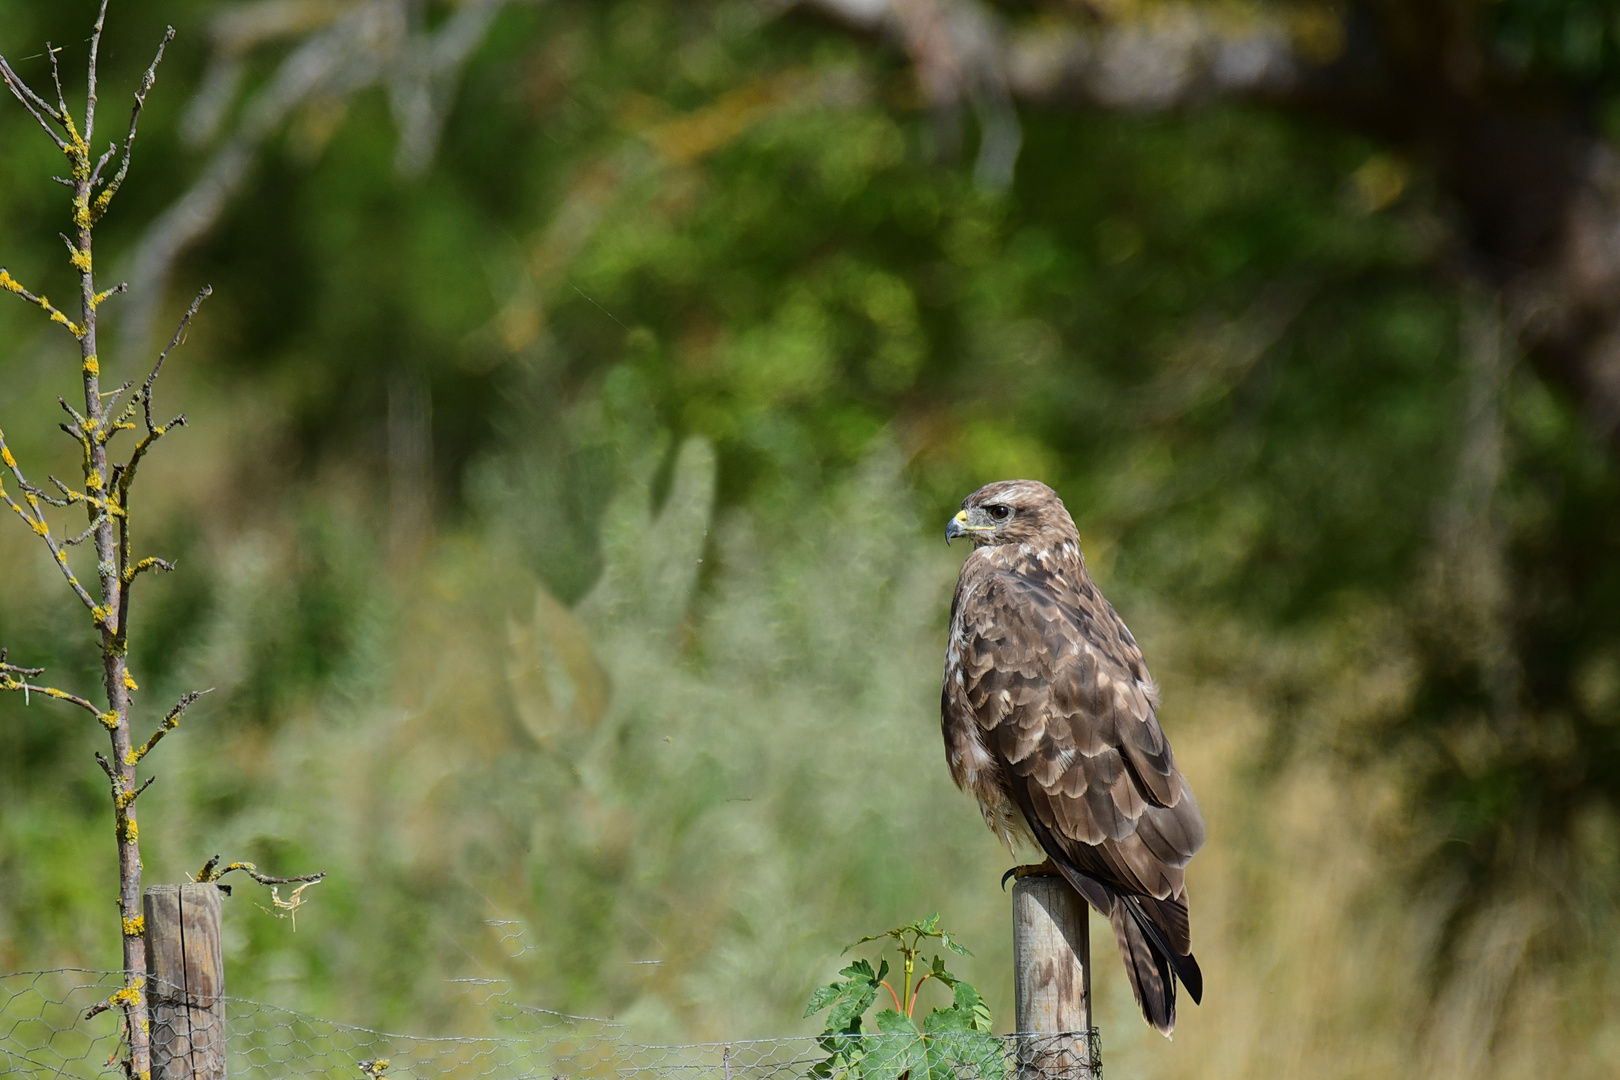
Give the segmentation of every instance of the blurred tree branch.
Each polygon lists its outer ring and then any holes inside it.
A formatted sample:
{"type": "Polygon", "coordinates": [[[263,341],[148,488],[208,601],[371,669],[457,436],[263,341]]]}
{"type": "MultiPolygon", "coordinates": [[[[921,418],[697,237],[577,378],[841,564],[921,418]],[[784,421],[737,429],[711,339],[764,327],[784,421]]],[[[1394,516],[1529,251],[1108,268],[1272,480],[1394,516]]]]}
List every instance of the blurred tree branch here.
{"type": "Polygon", "coordinates": [[[123,348],[133,354],[145,347],[177,258],[212,229],[243,185],[259,150],[299,108],[320,100],[342,102],[375,85],[386,88],[398,129],[396,167],[407,177],[421,173],[433,156],[459,74],[496,16],[513,0],[465,0],[435,29],[425,27],[420,4],[411,0],[353,0],[341,4],[314,0],[257,0],[224,8],[211,21],[212,56],[203,82],[186,113],[185,136],[194,144],[218,143],[195,181],[146,231],[132,259],[130,300],[122,335],[123,348]],[[295,44],[266,81],[237,106],[247,58],[255,49],[290,40],[295,44]],[[233,107],[237,118],[222,136],[233,107]]]}

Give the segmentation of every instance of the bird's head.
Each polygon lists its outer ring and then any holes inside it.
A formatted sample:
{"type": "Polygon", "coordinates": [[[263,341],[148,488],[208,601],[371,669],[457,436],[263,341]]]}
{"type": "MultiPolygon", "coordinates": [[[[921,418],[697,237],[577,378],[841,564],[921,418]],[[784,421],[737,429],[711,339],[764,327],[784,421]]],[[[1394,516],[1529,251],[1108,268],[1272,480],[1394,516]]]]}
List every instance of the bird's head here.
{"type": "Polygon", "coordinates": [[[1078,539],[1077,529],[1057,493],[1041,482],[1030,480],[1011,480],[988,484],[966,497],[961,510],[946,525],[946,542],[962,536],[969,537],[976,548],[1012,543],[1046,546],[1078,539]]]}

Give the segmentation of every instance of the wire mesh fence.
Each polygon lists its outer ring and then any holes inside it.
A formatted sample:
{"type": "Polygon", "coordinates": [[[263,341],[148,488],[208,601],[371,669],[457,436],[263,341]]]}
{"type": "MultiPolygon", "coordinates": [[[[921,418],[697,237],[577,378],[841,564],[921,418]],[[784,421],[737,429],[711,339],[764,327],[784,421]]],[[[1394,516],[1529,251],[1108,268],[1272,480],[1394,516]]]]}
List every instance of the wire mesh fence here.
{"type": "MultiPolygon", "coordinates": [[[[489,1034],[470,1037],[409,1035],[383,1032],[238,998],[225,998],[228,1074],[236,1080],[279,1080],[298,1076],[354,1080],[929,1080],[1101,1080],[1100,1044],[1096,1030],[1073,1035],[997,1036],[980,1033],[877,1034],[738,1040],[733,1042],[659,1046],[636,1044],[613,1022],[550,1011],[511,1001],[503,983],[469,979],[458,986],[486,1012],[489,1034]]],[[[64,969],[0,975],[0,1074],[30,1080],[108,1080],[123,1076],[124,1037],[117,1009],[86,1018],[86,1012],[122,987],[122,973],[64,969]]],[[[165,1033],[153,1030],[154,1044],[163,1042],[165,1033]]]]}

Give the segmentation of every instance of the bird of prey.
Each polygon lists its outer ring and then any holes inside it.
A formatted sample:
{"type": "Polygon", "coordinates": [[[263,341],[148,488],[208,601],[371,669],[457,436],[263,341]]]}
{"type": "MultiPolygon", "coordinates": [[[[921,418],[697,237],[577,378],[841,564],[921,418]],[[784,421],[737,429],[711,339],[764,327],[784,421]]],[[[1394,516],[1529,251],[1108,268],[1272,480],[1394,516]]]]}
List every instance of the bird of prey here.
{"type": "Polygon", "coordinates": [[[1160,696],[1132,634],[1087,574],[1074,522],[1054,490],[1034,480],[990,483],[968,497],[946,527],[946,540],[968,536],[975,547],[963,566],[954,596],[942,691],[942,729],[950,769],[958,786],[976,796],[987,824],[1012,848],[1021,835],[1034,839],[1051,864],[1017,870],[1058,874],[1111,922],[1137,1002],[1149,1024],[1168,1036],[1174,1029],[1178,977],[1196,1004],[1202,997],[1202,974],[1192,953],[1184,868],[1204,842],[1204,826],[1192,790],[1181,775],[1156,716],[1160,696]]]}

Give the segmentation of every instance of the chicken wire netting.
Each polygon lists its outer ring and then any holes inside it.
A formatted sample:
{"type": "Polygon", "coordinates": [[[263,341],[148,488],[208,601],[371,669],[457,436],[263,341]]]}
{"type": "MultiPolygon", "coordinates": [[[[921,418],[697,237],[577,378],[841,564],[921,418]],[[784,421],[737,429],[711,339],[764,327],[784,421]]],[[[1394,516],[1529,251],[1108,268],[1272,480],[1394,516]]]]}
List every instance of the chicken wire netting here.
{"type": "MultiPolygon", "coordinates": [[[[328,1020],[249,1000],[225,998],[227,1074],[236,1080],[278,1080],[285,1077],[347,1078],[351,1080],[853,1080],[1080,1080],[1101,1077],[1100,1042],[1095,1028],[1082,1035],[997,1036],[978,1033],[804,1037],[661,1046],[633,1044],[612,1021],[563,1014],[511,1001],[504,983],[470,979],[457,985],[483,1011],[490,1034],[471,1037],[399,1035],[328,1020]]],[[[85,1013],[122,987],[122,973],[66,969],[0,975],[0,1075],[55,1080],[111,1080],[124,1077],[122,1018],[115,1008],[87,1018],[85,1013]]],[[[152,1030],[155,1047],[170,1035],[161,1024],[152,1030]]]]}

